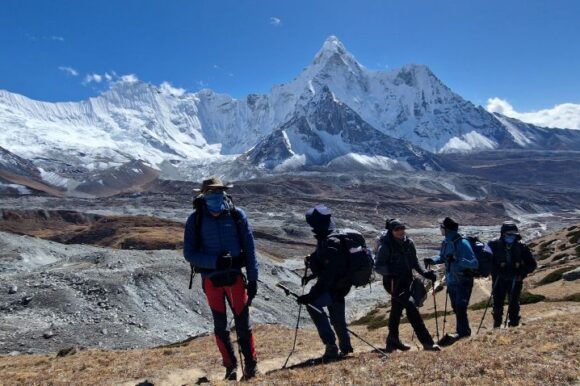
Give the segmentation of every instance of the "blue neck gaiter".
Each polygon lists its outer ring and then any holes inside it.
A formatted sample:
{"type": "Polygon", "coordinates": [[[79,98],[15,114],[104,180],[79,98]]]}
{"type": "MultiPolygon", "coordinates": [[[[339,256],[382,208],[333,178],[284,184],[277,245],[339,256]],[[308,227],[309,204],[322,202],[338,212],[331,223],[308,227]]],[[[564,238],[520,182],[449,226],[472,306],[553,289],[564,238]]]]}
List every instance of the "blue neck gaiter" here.
{"type": "Polygon", "coordinates": [[[217,193],[209,193],[204,195],[204,197],[207,207],[210,212],[217,213],[221,212],[222,210],[226,208],[225,203],[225,193],[221,192],[217,193]]]}
{"type": "Polygon", "coordinates": [[[516,238],[516,236],[514,235],[506,235],[505,234],[504,239],[507,244],[513,244],[515,242],[516,238]]]}

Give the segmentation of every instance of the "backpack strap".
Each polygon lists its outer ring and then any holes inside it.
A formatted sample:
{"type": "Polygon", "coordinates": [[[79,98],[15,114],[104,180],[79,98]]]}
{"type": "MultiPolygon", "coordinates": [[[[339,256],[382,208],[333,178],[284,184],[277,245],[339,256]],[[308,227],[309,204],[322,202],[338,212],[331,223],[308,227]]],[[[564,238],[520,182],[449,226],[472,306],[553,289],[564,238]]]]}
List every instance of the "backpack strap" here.
{"type": "Polygon", "coordinates": [[[241,217],[240,213],[235,206],[232,195],[226,194],[226,198],[228,201],[229,213],[233,220],[235,225],[236,231],[241,247],[243,256],[247,251],[245,244],[245,238],[243,237],[243,233],[242,229],[243,225],[243,220],[241,217]]]}
{"type": "Polygon", "coordinates": [[[201,232],[203,212],[203,201],[204,203],[203,195],[199,194],[201,195],[196,196],[193,202],[193,207],[195,215],[195,227],[194,229],[195,235],[194,235],[196,243],[196,252],[200,252],[202,248],[202,241],[201,232]]]}

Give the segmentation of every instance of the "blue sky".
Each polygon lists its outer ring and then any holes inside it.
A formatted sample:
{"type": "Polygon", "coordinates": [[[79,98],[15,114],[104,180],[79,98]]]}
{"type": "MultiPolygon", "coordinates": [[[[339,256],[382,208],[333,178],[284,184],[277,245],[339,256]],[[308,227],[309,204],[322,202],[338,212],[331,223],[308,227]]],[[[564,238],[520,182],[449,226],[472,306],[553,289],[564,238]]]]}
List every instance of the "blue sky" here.
{"type": "Polygon", "coordinates": [[[157,84],[167,81],[190,92],[206,87],[238,97],[254,92],[268,92],[272,85],[292,80],[311,61],[328,35],[336,35],[363,65],[371,69],[392,69],[407,63],[425,63],[449,87],[470,101],[486,106],[488,98],[497,97],[507,100],[519,111],[538,110],[567,102],[580,103],[580,1],[569,0],[485,1],[457,0],[392,1],[252,0],[158,0],[106,0],[92,1],[70,0],[1,0],[0,5],[0,88],[41,100],[56,101],[78,100],[99,94],[107,86],[106,73],[111,77],[132,74],[145,81],[157,84]]]}

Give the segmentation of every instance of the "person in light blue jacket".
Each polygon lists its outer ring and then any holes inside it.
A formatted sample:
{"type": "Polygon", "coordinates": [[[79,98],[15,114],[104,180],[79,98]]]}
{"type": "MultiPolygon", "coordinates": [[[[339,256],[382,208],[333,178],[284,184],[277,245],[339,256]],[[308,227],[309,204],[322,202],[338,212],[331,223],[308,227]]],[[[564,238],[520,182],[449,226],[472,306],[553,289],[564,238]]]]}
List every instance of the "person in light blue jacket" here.
{"type": "Polygon", "coordinates": [[[460,225],[452,219],[447,216],[440,225],[441,232],[444,237],[439,255],[431,258],[423,259],[426,266],[434,264],[445,264],[446,272],[446,278],[449,296],[452,308],[456,316],[456,334],[449,337],[454,340],[472,335],[468,320],[467,311],[474,281],[472,271],[478,269],[478,261],[468,241],[464,239],[458,231],[460,225]]]}

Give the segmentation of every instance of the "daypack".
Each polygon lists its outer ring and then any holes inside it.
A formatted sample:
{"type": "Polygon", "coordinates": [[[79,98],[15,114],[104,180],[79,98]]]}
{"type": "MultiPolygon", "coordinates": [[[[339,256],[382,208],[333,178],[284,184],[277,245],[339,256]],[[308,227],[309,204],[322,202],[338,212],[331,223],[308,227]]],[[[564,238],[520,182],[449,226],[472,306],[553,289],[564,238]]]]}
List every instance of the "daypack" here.
{"type": "Polygon", "coordinates": [[[329,237],[335,237],[339,239],[341,246],[341,251],[347,258],[347,270],[350,281],[350,283],[356,287],[365,286],[371,282],[374,262],[371,250],[367,247],[366,242],[362,234],[356,230],[348,229],[344,229],[330,235],[329,237]]]}
{"type": "Polygon", "coordinates": [[[478,269],[469,271],[473,277],[482,278],[487,277],[491,274],[492,268],[492,262],[493,254],[489,246],[481,241],[476,236],[472,236],[464,237],[460,235],[453,240],[455,244],[462,239],[464,239],[468,241],[473,251],[475,256],[478,261],[478,269]]]}
{"type": "Polygon", "coordinates": [[[422,307],[427,297],[427,290],[423,282],[419,277],[415,277],[411,283],[410,288],[410,300],[418,307],[422,307]]]}

